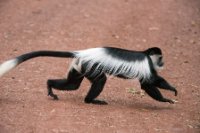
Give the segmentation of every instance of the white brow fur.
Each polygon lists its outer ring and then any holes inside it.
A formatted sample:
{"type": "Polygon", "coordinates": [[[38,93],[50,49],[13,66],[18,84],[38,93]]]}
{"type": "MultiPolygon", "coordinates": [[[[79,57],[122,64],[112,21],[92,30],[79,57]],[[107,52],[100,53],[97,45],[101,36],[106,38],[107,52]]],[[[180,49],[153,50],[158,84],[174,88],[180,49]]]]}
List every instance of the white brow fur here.
{"type": "Polygon", "coordinates": [[[128,78],[148,79],[149,79],[151,75],[150,67],[148,61],[148,59],[146,58],[142,61],[131,61],[129,62],[112,56],[106,53],[105,48],[92,48],[90,49],[79,51],[77,51],[76,57],[81,59],[82,63],[88,63],[86,72],[89,72],[91,69],[94,64],[95,66],[95,63],[99,63],[99,65],[97,65],[93,73],[92,73],[93,75],[97,74],[99,69],[101,68],[103,73],[105,72],[111,75],[124,75],[128,78]]]}

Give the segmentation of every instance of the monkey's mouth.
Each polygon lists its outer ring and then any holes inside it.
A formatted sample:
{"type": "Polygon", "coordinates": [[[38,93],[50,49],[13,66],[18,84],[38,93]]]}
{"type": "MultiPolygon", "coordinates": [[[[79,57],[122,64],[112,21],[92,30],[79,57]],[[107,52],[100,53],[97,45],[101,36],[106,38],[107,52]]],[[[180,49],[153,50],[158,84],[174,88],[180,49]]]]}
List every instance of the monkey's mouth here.
{"type": "Polygon", "coordinates": [[[165,69],[164,68],[164,63],[159,63],[156,68],[158,71],[165,69]]]}

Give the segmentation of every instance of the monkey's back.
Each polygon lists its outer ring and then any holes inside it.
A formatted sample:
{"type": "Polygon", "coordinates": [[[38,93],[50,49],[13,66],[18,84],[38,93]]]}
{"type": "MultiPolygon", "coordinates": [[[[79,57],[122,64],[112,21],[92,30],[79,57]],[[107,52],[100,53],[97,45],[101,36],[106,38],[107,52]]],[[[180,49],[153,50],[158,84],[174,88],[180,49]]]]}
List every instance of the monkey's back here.
{"type": "Polygon", "coordinates": [[[83,66],[84,73],[90,76],[97,76],[102,73],[107,73],[107,74],[121,77],[126,78],[137,78],[141,79],[145,78],[149,78],[151,73],[149,67],[148,58],[146,57],[144,53],[135,51],[126,50],[118,48],[106,47],[102,47],[104,48],[95,48],[79,51],[77,53],[76,57],[79,58],[83,66]]]}

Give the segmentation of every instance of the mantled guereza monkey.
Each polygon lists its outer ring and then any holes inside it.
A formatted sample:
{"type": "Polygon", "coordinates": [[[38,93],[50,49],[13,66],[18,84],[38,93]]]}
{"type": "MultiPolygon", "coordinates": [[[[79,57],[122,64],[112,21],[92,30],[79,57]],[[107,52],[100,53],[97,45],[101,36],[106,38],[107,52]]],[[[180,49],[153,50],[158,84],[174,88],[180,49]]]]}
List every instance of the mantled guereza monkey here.
{"type": "Polygon", "coordinates": [[[156,47],[150,48],[144,51],[134,51],[111,47],[103,47],[99,48],[92,48],[84,50],[68,52],[69,51],[37,51],[21,55],[13,59],[9,60],[5,62],[0,65],[0,77],[4,75],[7,72],[14,68],[21,63],[30,59],[37,57],[44,56],[57,57],[70,58],[74,58],[69,71],[67,77],[63,79],[51,79],[47,81],[48,95],[55,99],[59,98],[53,93],[52,88],[59,90],[74,90],[78,89],[84,77],[86,77],[91,83],[91,87],[86,97],[84,102],[89,103],[106,104],[106,102],[95,99],[102,91],[106,82],[106,75],[112,75],[121,78],[128,79],[132,79],[136,78],[140,81],[141,87],[146,93],[154,99],[161,102],[165,102],[174,103],[174,100],[168,99],[162,96],[158,88],[160,88],[172,91],[177,95],[177,90],[173,87],[163,78],[157,74],[157,70],[163,67],[164,64],[162,58],[163,58],[162,54],[161,49],[156,47]]]}

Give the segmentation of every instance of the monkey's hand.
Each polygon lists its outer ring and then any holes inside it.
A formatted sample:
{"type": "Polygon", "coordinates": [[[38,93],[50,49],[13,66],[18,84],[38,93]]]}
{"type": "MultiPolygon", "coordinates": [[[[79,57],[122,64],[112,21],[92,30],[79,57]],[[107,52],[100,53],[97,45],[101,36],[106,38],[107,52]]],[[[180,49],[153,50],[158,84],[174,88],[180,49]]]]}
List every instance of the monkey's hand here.
{"type": "Polygon", "coordinates": [[[177,96],[178,95],[178,91],[174,88],[175,96],[177,96]]]}
{"type": "Polygon", "coordinates": [[[174,91],[176,97],[178,94],[178,92],[175,87],[171,87],[171,90],[174,91]]]}
{"type": "Polygon", "coordinates": [[[171,104],[177,103],[178,101],[171,99],[166,99],[168,103],[169,102],[171,104]]]}
{"type": "Polygon", "coordinates": [[[174,104],[175,103],[174,100],[169,99],[168,101],[170,104],[174,104]]]}

